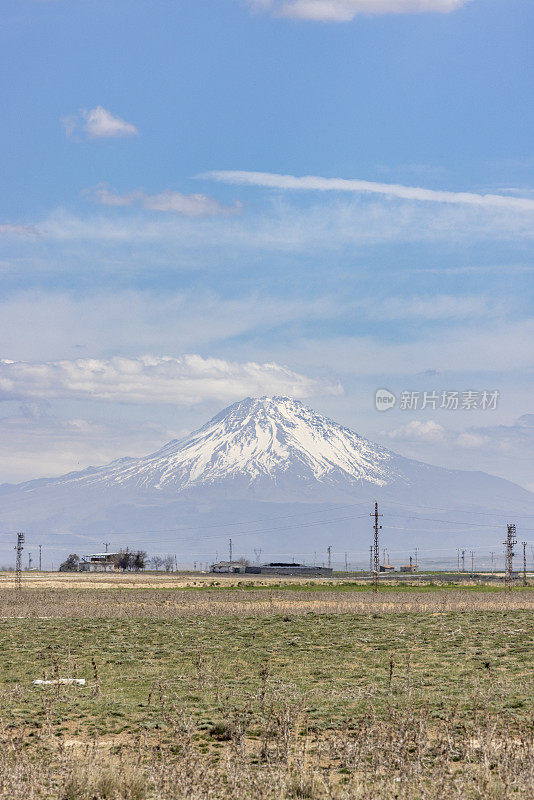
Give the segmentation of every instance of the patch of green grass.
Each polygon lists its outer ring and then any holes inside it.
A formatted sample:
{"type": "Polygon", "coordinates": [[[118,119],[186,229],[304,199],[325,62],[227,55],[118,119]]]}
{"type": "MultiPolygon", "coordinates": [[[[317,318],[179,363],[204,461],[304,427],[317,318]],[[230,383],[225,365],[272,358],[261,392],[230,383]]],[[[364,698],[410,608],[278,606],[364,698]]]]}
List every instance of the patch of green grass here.
{"type": "Polygon", "coordinates": [[[433,713],[454,705],[459,719],[470,721],[476,697],[483,692],[486,712],[518,719],[528,714],[529,696],[526,680],[530,658],[528,633],[533,631],[529,611],[508,612],[454,612],[432,615],[414,613],[378,616],[333,614],[286,617],[201,617],[172,619],[4,620],[0,627],[0,679],[4,689],[1,715],[5,723],[31,726],[46,721],[45,699],[53,698],[54,718],[46,722],[56,728],[66,720],[77,719],[82,728],[91,724],[107,727],[127,721],[134,730],[161,720],[161,693],[172,695],[183,711],[195,718],[218,718],[224,696],[243,704],[259,693],[267,671],[269,680],[303,698],[315,722],[334,727],[363,712],[372,697],[374,713],[387,714],[389,705],[408,696],[417,707],[426,707],[433,713]],[[87,687],[32,687],[33,678],[56,675],[87,678],[87,687]],[[99,676],[96,686],[93,659],[99,676]]]}

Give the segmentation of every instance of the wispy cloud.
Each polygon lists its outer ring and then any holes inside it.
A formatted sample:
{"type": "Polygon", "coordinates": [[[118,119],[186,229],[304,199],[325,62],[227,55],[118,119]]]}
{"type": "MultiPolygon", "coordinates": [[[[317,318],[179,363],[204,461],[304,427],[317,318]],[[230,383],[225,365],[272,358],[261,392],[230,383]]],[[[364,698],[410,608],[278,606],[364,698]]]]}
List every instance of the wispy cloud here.
{"type": "Polygon", "coordinates": [[[150,292],[145,290],[111,291],[103,289],[95,293],[79,295],[56,291],[25,291],[0,299],[0,338],[4,355],[16,360],[31,361],[47,361],[52,358],[68,359],[87,352],[96,357],[107,356],[111,344],[116,354],[131,355],[141,352],[164,352],[169,342],[179,342],[184,352],[209,352],[215,355],[228,355],[220,349],[226,345],[229,353],[235,348],[235,339],[252,337],[264,341],[276,337],[279,331],[295,330],[313,324],[320,324],[347,312],[347,306],[341,297],[310,297],[295,299],[253,294],[228,298],[196,287],[186,292],[150,292]],[[20,320],[32,318],[32,330],[21,329],[20,320]],[[36,338],[34,330],[39,330],[40,335],[36,338]]]}
{"type": "Polygon", "coordinates": [[[247,0],[254,8],[273,11],[277,16],[325,22],[350,22],[359,14],[370,15],[414,13],[432,12],[439,13],[449,13],[458,9],[471,0],[247,0]]]}
{"type": "Polygon", "coordinates": [[[35,236],[39,234],[35,226],[18,223],[0,223],[0,235],[30,236],[35,236]]]}
{"type": "MultiPolygon", "coordinates": [[[[534,367],[534,355],[531,344],[534,334],[534,319],[521,319],[514,322],[502,321],[496,324],[490,319],[485,326],[471,322],[459,324],[445,333],[439,329],[431,333],[426,329],[419,330],[416,335],[404,340],[394,339],[389,341],[377,335],[359,335],[340,337],[295,339],[286,345],[277,345],[274,357],[281,361],[298,364],[300,368],[308,370],[319,364],[327,364],[339,376],[389,376],[392,380],[398,376],[416,375],[431,367],[443,374],[475,376],[479,375],[525,373],[534,367]]],[[[247,355],[237,349],[241,358],[247,355]]]]}
{"type": "Polygon", "coordinates": [[[91,109],[81,109],[77,114],[66,116],[62,120],[67,136],[72,137],[81,135],[91,139],[102,138],[117,138],[138,135],[138,130],[134,124],[128,122],[113,114],[101,106],[91,109]]]}
{"type": "Polygon", "coordinates": [[[222,205],[215,199],[202,194],[184,194],[177,191],[169,190],[156,194],[149,194],[141,190],[136,190],[122,194],[104,185],[99,185],[92,189],[85,190],[83,193],[87,198],[106,206],[117,207],[140,206],[145,209],[151,211],[173,213],[189,217],[197,217],[232,214],[241,211],[242,205],[237,201],[231,206],[222,205]]]}
{"type": "Polygon", "coordinates": [[[503,207],[430,203],[410,203],[394,198],[375,197],[365,199],[352,195],[348,200],[333,196],[328,202],[314,197],[312,203],[290,203],[286,197],[276,198],[261,210],[251,206],[245,207],[242,213],[226,214],[222,213],[192,217],[174,213],[154,215],[133,207],[130,214],[121,216],[102,213],[88,215],[74,214],[60,208],[36,223],[37,231],[47,240],[79,242],[106,243],[107,250],[100,255],[103,263],[110,255],[109,247],[121,248],[127,245],[127,263],[132,264],[131,243],[137,244],[135,253],[140,254],[139,246],[151,247],[150,255],[160,261],[165,248],[174,248],[168,265],[176,265],[176,253],[197,253],[204,269],[215,251],[220,255],[220,247],[231,247],[232,253],[271,252],[306,253],[311,260],[322,250],[339,252],[348,247],[373,245],[382,242],[417,242],[530,241],[534,236],[533,207],[516,209],[514,205],[503,207]]]}
{"type": "Polygon", "coordinates": [[[515,197],[493,194],[480,194],[469,192],[454,192],[394,184],[390,184],[354,179],[328,178],[317,176],[298,176],[270,173],[223,170],[205,172],[197,177],[230,184],[270,188],[285,191],[347,192],[355,194],[366,194],[379,195],[402,200],[484,207],[496,207],[534,212],[534,200],[522,197],[515,197]]]}
{"type": "Polygon", "coordinates": [[[110,419],[94,421],[83,416],[63,418],[56,417],[47,402],[20,403],[18,408],[0,418],[0,483],[6,481],[15,482],[69,472],[90,465],[106,463],[118,457],[143,455],[156,449],[164,442],[184,435],[188,429],[169,427],[159,423],[110,419]]]}
{"type": "Polygon", "coordinates": [[[225,402],[248,395],[283,394],[299,397],[308,397],[315,394],[341,394],[341,385],[312,379],[273,362],[261,364],[254,362],[240,363],[194,355],[186,355],[181,357],[153,357],[97,359],[34,363],[6,360],[0,360],[0,399],[53,399],[60,398],[85,399],[142,404],[169,403],[188,406],[215,399],[225,402]]]}
{"type": "MultiPolygon", "coordinates": [[[[380,302],[380,318],[390,320],[419,319],[427,321],[482,317],[490,317],[494,320],[500,316],[510,307],[512,300],[506,302],[504,298],[498,299],[480,295],[449,295],[437,294],[435,295],[399,297],[386,298],[380,302]]],[[[376,298],[374,302],[366,301],[363,306],[371,313],[376,313],[376,298]]]]}

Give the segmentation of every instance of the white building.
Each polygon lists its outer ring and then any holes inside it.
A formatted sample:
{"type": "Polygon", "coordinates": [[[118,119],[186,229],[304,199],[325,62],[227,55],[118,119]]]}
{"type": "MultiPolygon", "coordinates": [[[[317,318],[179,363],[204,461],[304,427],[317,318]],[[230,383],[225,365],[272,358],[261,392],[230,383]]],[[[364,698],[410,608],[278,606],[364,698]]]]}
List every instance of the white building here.
{"type": "Polygon", "coordinates": [[[84,555],[78,566],[79,571],[98,572],[115,572],[118,568],[117,563],[118,553],[105,552],[103,553],[84,555]]]}

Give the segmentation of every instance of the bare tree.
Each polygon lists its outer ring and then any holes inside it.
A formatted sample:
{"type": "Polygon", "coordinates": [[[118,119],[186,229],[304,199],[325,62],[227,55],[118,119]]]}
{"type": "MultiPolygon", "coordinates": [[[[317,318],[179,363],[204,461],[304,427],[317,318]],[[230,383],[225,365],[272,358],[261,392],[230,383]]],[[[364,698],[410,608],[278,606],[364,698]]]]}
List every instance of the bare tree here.
{"type": "Polygon", "coordinates": [[[163,564],[165,571],[169,572],[173,571],[175,559],[174,560],[174,555],[168,554],[163,559],[163,564]]]}

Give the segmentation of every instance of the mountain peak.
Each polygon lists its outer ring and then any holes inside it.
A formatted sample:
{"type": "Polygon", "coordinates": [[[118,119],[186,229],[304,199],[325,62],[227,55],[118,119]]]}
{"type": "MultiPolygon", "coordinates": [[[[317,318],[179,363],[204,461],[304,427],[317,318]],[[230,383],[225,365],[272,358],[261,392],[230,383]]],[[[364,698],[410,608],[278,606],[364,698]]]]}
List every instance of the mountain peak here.
{"type": "Polygon", "coordinates": [[[181,440],[170,442],[158,451],[144,458],[134,459],[126,465],[116,462],[101,471],[100,478],[116,484],[133,484],[146,488],[183,490],[194,486],[220,484],[230,480],[254,484],[284,480],[310,485],[316,482],[331,484],[367,481],[381,486],[391,481],[395,476],[392,466],[393,454],[290,397],[266,396],[258,398],[247,397],[224,409],[201,428],[181,440]]]}
{"type": "Polygon", "coordinates": [[[247,397],[232,404],[218,413],[214,419],[241,417],[252,415],[286,413],[300,409],[305,409],[313,413],[299,400],[286,396],[269,396],[265,395],[261,397],[247,397]]]}
{"type": "MultiPolygon", "coordinates": [[[[171,441],[156,452],[141,458],[119,459],[106,466],[2,488],[2,522],[5,528],[30,524],[53,532],[78,531],[94,536],[96,530],[108,536],[111,530],[170,529],[197,530],[276,516],[282,504],[288,515],[298,517],[304,508],[332,503],[391,502],[416,509],[422,504],[440,509],[466,508],[484,511],[532,513],[532,495],[516,486],[488,475],[443,469],[407,459],[377,445],[290,397],[267,396],[258,398],[247,397],[225,409],[199,429],[180,440],[171,441]]],[[[325,519],[299,536],[300,522],[291,535],[293,546],[298,540],[309,552],[324,545],[326,529],[333,544],[354,540],[355,522],[325,519]]],[[[457,531],[465,538],[466,531],[459,527],[457,531]]]]}

